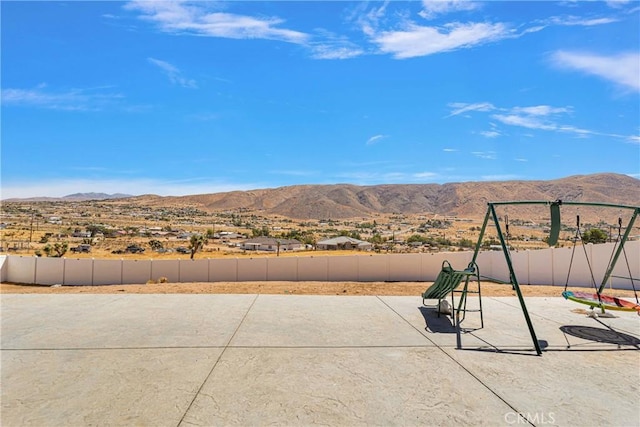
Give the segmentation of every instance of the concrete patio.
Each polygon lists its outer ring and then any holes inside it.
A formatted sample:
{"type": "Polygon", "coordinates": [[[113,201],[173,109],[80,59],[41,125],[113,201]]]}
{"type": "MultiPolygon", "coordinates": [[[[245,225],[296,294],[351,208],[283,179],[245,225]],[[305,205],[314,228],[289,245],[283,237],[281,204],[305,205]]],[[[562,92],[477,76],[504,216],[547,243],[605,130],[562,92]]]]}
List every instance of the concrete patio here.
{"type": "Polygon", "coordinates": [[[574,311],[584,307],[558,298],[527,298],[527,305],[544,354],[537,357],[517,299],[483,297],[485,326],[480,330],[478,313],[468,313],[459,349],[450,319],[422,306],[420,297],[252,295],[3,295],[1,299],[1,363],[2,401],[1,422],[2,426],[32,426],[145,425],[151,426],[230,425],[457,425],[640,425],[639,387],[640,383],[640,317],[633,313],[615,313],[616,317],[592,319],[574,311]]]}

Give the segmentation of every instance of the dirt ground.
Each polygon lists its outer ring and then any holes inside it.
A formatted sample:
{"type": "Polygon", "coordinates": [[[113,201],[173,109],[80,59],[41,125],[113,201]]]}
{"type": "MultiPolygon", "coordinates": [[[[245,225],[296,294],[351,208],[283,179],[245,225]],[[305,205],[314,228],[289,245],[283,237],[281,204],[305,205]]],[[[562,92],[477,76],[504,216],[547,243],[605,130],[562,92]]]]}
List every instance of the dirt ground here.
{"type": "MultiPolygon", "coordinates": [[[[104,294],[122,293],[135,294],[284,294],[307,295],[361,295],[416,296],[417,298],[430,286],[428,282],[271,282],[223,282],[201,283],[153,283],[141,285],[63,286],[30,285],[5,283],[0,284],[0,294],[67,294],[71,293],[104,294]]],[[[560,286],[540,286],[522,285],[521,290],[525,297],[541,296],[554,297],[560,297],[564,287],[560,286]]],[[[487,296],[516,296],[510,285],[482,282],[482,295],[487,296]]],[[[615,290],[608,290],[604,293],[615,296],[634,299],[634,291],[615,290]]],[[[569,287],[569,290],[591,292],[591,289],[569,287]]]]}

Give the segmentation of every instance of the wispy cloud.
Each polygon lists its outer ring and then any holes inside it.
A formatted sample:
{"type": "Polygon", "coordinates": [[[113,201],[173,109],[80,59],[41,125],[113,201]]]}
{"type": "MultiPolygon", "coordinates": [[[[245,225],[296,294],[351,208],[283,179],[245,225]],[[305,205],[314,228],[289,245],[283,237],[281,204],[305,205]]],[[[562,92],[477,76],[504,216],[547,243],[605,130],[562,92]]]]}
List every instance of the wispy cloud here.
{"type": "Polygon", "coordinates": [[[366,143],[367,145],[371,145],[376,143],[383,139],[387,138],[389,136],[387,135],[380,134],[378,135],[372,136],[372,137],[368,139],[366,143]]]}
{"type": "Polygon", "coordinates": [[[454,116],[473,111],[478,111],[485,112],[495,110],[495,108],[492,104],[487,102],[477,103],[461,103],[457,102],[448,104],[448,106],[453,109],[447,117],[454,116]]]}
{"type": "Polygon", "coordinates": [[[1,93],[2,105],[35,107],[54,110],[75,111],[100,111],[125,97],[121,94],[108,91],[108,87],[103,88],[71,89],[60,91],[48,90],[44,84],[31,89],[19,89],[11,88],[3,89],[1,93]]]}
{"type": "Polygon", "coordinates": [[[487,138],[494,138],[498,137],[502,135],[500,132],[493,130],[489,131],[483,131],[479,132],[481,135],[487,138]]]}
{"type": "Polygon", "coordinates": [[[538,106],[519,107],[515,107],[510,110],[513,112],[519,114],[524,114],[532,116],[547,116],[551,115],[560,114],[572,113],[572,108],[568,107],[554,107],[547,105],[536,105],[538,106]]]}
{"type": "Polygon", "coordinates": [[[559,68],[574,70],[599,77],[636,92],[640,90],[640,53],[634,52],[615,54],[617,55],[605,55],[583,52],[561,51],[556,51],[550,57],[552,63],[559,68]]]}
{"type": "Polygon", "coordinates": [[[530,129],[567,133],[571,133],[579,137],[585,137],[591,135],[597,134],[597,132],[577,127],[571,125],[561,124],[556,121],[558,114],[571,112],[571,108],[554,108],[547,106],[538,106],[534,107],[516,107],[510,110],[509,114],[495,114],[490,117],[506,125],[523,127],[530,129]]]}
{"type": "Polygon", "coordinates": [[[458,149],[450,148],[444,148],[443,151],[446,152],[456,152],[460,151],[458,149]]]}
{"type": "MultiPolygon", "coordinates": [[[[455,116],[472,112],[491,113],[490,118],[495,121],[504,125],[521,127],[529,129],[567,133],[571,133],[579,137],[586,137],[590,135],[604,135],[622,138],[622,135],[604,134],[570,125],[559,123],[559,120],[564,116],[573,114],[573,108],[568,106],[562,107],[556,107],[548,105],[524,106],[519,106],[508,108],[497,107],[492,104],[487,102],[470,104],[457,102],[448,104],[452,111],[447,117],[455,116]]],[[[495,123],[490,122],[491,130],[476,132],[479,134],[488,138],[495,138],[503,134],[495,123]]]]}
{"type": "Polygon", "coordinates": [[[589,26],[604,25],[617,22],[620,20],[613,17],[604,17],[588,18],[576,16],[568,15],[570,16],[558,16],[552,17],[544,21],[545,25],[568,26],[589,26]]]}
{"type": "Polygon", "coordinates": [[[497,153],[493,151],[475,151],[477,152],[472,152],[473,155],[479,158],[487,160],[496,160],[497,158],[497,153]]]}
{"type": "Polygon", "coordinates": [[[363,55],[365,51],[357,45],[347,42],[340,42],[330,41],[328,42],[324,42],[311,44],[312,57],[316,59],[348,59],[363,55]]]}
{"type": "Polygon", "coordinates": [[[146,59],[152,64],[156,66],[162,70],[167,76],[171,82],[171,83],[179,85],[186,88],[197,88],[196,80],[185,78],[179,69],[173,65],[165,61],[164,61],[150,57],[146,59]]]}
{"type": "Polygon", "coordinates": [[[426,19],[432,19],[440,15],[462,11],[469,11],[477,9],[481,7],[481,3],[467,0],[439,0],[435,1],[429,0],[423,0],[422,3],[423,8],[419,15],[426,19]]]}
{"type": "Polygon", "coordinates": [[[454,22],[441,27],[420,26],[413,23],[407,24],[405,29],[397,31],[383,31],[373,36],[372,41],[379,46],[380,52],[392,54],[396,59],[402,59],[429,55],[482,45],[514,36],[514,32],[506,25],[502,23],[460,23],[454,22]]]}
{"type": "Polygon", "coordinates": [[[142,19],[153,22],[158,25],[161,31],[178,34],[186,34],[237,39],[268,39],[301,44],[307,42],[309,35],[305,33],[279,27],[285,20],[275,17],[256,17],[222,12],[212,9],[217,4],[206,2],[167,1],[144,1],[133,1],[125,5],[125,9],[139,12],[142,19]]]}

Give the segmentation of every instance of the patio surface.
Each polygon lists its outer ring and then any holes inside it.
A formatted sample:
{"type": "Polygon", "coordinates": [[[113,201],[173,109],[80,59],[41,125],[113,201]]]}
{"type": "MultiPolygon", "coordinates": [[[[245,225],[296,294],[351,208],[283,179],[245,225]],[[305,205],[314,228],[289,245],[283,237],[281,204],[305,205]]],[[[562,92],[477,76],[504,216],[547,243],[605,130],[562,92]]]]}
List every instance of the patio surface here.
{"type": "Polygon", "coordinates": [[[544,355],[537,357],[516,297],[483,297],[485,327],[480,330],[478,313],[467,313],[460,349],[449,316],[437,317],[434,309],[422,307],[420,297],[253,295],[82,295],[30,295],[6,294],[1,296],[1,426],[108,426],[313,425],[524,425],[627,426],[640,425],[640,317],[634,313],[616,312],[614,318],[589,318],[574,311],[585,307],[557,298],[527,298],[526,303],[544,355]]]}

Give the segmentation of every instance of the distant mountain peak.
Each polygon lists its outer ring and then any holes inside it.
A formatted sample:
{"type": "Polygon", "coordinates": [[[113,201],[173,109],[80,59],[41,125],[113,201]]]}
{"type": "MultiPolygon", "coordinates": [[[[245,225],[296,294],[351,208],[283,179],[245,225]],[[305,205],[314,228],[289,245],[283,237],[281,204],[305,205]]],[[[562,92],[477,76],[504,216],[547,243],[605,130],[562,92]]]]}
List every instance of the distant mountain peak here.
{"type": "Polygon", "coordinates": [[[126,198],[133,197],[133,195],[126,194],[120,193],[111,194],[103,193],[90,192],[86,193],[76,193],[64,196],[62,199],[67,200],[104,200],[111,199],[126,198]]]}

